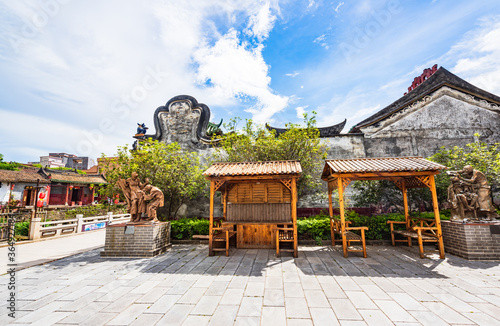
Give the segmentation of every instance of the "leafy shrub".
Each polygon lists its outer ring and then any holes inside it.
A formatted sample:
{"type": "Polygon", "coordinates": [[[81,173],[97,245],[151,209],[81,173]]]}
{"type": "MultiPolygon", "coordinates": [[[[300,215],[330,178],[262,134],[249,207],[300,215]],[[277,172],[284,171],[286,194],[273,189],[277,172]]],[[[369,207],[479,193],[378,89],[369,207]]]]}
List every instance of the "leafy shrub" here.
{"type": "Polygon", "coordinates": [[[171,228],[172,238],[179,239],[191,239],[193,235],[197,234],[202,235],[209,235],[209,225],[210,225],[209,221],[205,219],[201,219],[193,218],[192,219],[186,218],[181,218],[183,219],[169,221],[171,222],[171,228]]]}
{"type": "Polygon", "coordinates": [[[314,239],[317,243],[321,240],[331,239],[330,232],[330,226],[329,217],[322,215],[318,215],[312,217],[306,218],[302,218],[298,219],[297,224],[297,230],[299,237],[306,238],[310,238],[314,239]]]}
{"type": "MultiPolygon", "coordinates": [[[[366,240],[390,240],[390,227],[387,223],[388,220],[399,221],[404,221],[404,215],[396,213],[369,217],[360,215],[353,211],[346,211],[346,220],[352,221],[352,227],[367,226],[369,229],[365,233],[366,240]]],[[[315,240],[316,244],[320,245],[324,244],[322,240],[327,240],[331,239],[329,217],[325,215],[318,215],[306,218],[299,218],[297,221],[297,228],[299,239],[310,239],[315,240]]],[[[202,235],[209,235],[209,221],[205,219],[192,219],[184,218],[177,220],[171,220],[171,226],[172,238],[179,239],[191,239],[193,235],[197,234],[202,235]]],[[[426,218],[434,218],[433,212],[425,212],[427,213],[413,214],[411,216],[426,218]]],[[[449,220],[449,211],[443,211],[441,215],[442,220],[449,220]]]]}
{"type": "MultiPolygon", "coordinates": [[[[386,221],[404,221],[405,219],[403,214],[394,213],[369,217],[360,215],[353,211],[346,211],[346,220],[352,222],[350,225],[354,227],[358,227],[365,226],[369,228],[365,233],[365,238],[368,240],[390,240],[390,226],[386,221]]],[[[324,215],[319,215],[311,217],[298,219],[297,226],[299,238],[309,238],[313,239],[318,243],[322,240],[331,239],[329,221],[329,217],[324,215]]],[[[434,212],[425,212],[417,214],[413,213],[411,216],[434,219],[434,212]]],[[[449,220],[449,211],[443,210],[440,215],[441,220],[449,220]]],[[[340,218],[338,215],[336,218],[340,218]]]]}
{"type": "MultiPolygon", "coordinates": [[[[365,226],[369,228],[365,233],[365,238],[372,240],[389,240],[391,237],[390,230],[390,226],[386,221],[405,221],[404,214],[400,214],[396,213],[372,216],[373,217],[361,216],[353,211],[348,211],[346,215],[346,219],[352,221],[351,227],[352,226],[356,227],[365,226]]],[[[417,217],[434,219],[434,212],[424,212],[422,213],[412,213],[411,216],[417,217]]],[[[449,216],[443,215],[445,214],[440,214],[440,218],[443,220],[449,220],[449,216]]]]}
{"type": "Polygon", "coordinates": [[[15,235],[25,236],[29,236],[29,229],[30,221],[22,221],[24,222],[20,222],[16,223],[15,228],[15,235]]]}

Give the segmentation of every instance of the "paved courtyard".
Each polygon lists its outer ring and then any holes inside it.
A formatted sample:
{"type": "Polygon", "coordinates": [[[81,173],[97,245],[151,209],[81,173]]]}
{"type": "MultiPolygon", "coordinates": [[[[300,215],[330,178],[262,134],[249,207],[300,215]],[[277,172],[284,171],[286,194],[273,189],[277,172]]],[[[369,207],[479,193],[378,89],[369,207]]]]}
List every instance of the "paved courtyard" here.
{"type": "Polygon", "coordinates": [[[18,325],[198,325],[414,325],[500,325],[500,268],[497,262],[471,262],[449,255],[442,261],[436,256],[426,259],[419,259],[415,248],[376,246],[368,246],[368,259],[353,256],[344,259],[338,247],[300,246],[299,259],[294,259],[287,254],[277,259],[273,250],[232,250],[230,257],[220,256],[208,257],[206,245],[174,245],[168,253],[152,259],[124,259],[100,258],[98,249],[45,264],[24,269],[17,273],[17,318],[13,320],[7,316],[6,302],[8,275],[0,276],[1,303],[0,324],[12,323],[18,325]]]}

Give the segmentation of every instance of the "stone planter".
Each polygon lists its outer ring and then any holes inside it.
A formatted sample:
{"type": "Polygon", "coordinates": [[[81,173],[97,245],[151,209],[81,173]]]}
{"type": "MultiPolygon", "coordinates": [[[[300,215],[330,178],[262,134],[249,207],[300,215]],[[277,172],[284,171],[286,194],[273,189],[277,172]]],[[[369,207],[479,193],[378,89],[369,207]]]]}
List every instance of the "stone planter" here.
{"type": "Polygon", "coordinates": [[[446,252],[469,260],[500,260],[500,222],[470,223],[466,223],[446,221],[441,221],[444,245],[446,252]]]}
{"type": "Polygon", "coordinates": [[[171,226],[169,222],[160,222],[156,223],[148,222],[143,222],[139,223],[126,223],[107,226],[106,230],[105,247],[101,253],[101,257],[153,257],[163,253],[171,246],[170,235],[171,226]]]}

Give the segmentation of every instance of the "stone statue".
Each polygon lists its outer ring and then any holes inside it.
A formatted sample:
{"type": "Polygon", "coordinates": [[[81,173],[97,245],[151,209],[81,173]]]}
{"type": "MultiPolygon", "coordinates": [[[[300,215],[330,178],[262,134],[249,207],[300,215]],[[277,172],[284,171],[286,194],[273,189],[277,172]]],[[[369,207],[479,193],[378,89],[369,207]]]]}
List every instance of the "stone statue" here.
{"type": "Polygon", "coordinates": [[[472,168],[472,166],[468,165],[460,171],[448,173],[454,175],[451,180],[451,184],[448,188],[448,201],[451,205],[451,220],[462,220],[466,219],[475,220],[489,220],[498,217],[492,203],[490,189],[486,176],[481,172],[472,168]]]}
{"type": "Polygon", "coordinates": [[[137,129],[136,135],[142,135],[146,134],[148,127],[146,127],[145,123],[139,124],[141,123],[137,123],[138,126],[137,129]]]}
{"type": "Polygon", "coordinates": [[[146,177],[145,183],[142,183],[138,177],[137,172],[132,172],[131,177],[127,179],[122,179],[118,180],[117,184],[122,190],[126,198],[127,202],[127,209],[131,216],[131,222],[140,222],[143,213],[146,213],[146,204],[144,199],[145,195],[143,189],[149,184],[149,180],[146,177]]]}
{"type": "Polygon", "coordinates": [[[154,222],[158,222],[157,215],[157,210],[159,207],[163,207],[164,203],[164,196],[161,190],[157,187],[151,185],[147,185],[143,190],[147,193],[143,199],[150,202],[147,204],[147,212],[148,220],[152,220],[154,222]]]}

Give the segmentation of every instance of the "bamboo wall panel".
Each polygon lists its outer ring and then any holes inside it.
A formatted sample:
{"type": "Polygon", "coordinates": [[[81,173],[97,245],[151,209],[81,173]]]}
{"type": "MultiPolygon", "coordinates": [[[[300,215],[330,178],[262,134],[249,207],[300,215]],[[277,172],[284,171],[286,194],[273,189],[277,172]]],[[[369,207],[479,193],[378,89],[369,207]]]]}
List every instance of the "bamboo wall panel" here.
{"type": "Polygon", "coordinates": [[[291,203],[291,191],[280,183],[241,183],[233,186],[228,193],[228,203],[291,203]]]}
{"type": "Polygon", "coordinates": [[[250,222],[248,221],[256,222],[291,222],[291,205],[288,203],[264,203],[260,204],[256,203],[246,204],[227,204],[227,222],[250,222]]]}

